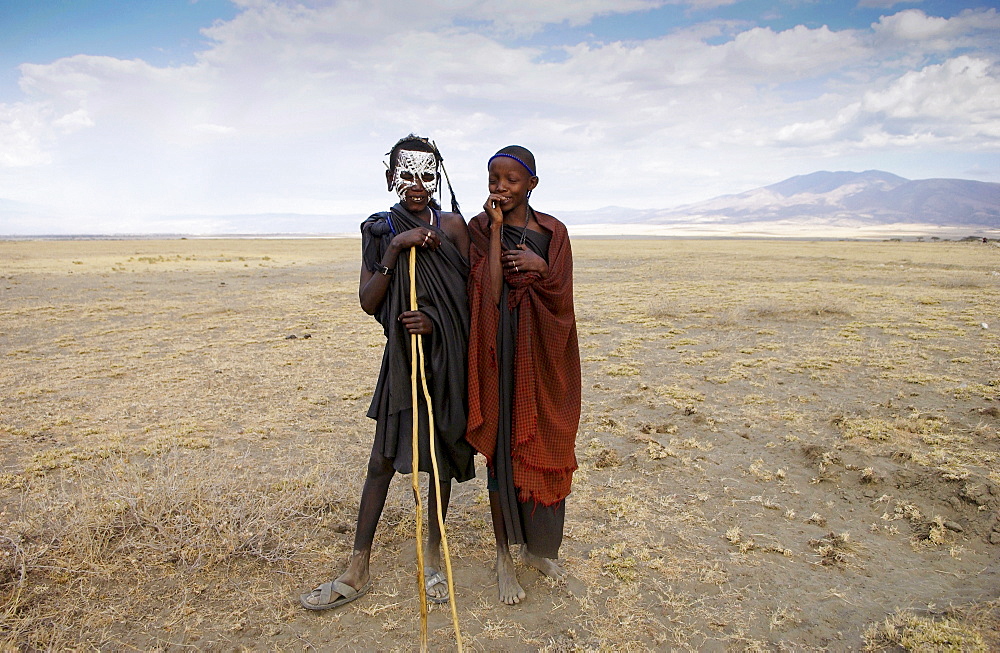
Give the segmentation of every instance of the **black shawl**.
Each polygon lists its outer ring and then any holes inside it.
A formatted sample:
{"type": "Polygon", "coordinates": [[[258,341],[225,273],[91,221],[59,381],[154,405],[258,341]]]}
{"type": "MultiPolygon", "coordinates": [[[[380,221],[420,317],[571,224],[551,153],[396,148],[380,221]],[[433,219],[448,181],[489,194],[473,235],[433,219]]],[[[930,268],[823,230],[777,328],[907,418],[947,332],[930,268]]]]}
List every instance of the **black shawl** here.
{"type": "MultiPolygon", "coordinates": [[[[362,260],[367,270],[374,271],[395,234],[419,227],[436,230],[442,244],[435,250],[416,248],[417,308],[433,321],[433,333],[423,338],[427,383],[432,399],[438,443],[450,448],[468,446],[464,441],[467,413],[467,349],[469,317],[466,289],[469,265],[456,246],[442,230],[419,219],[397,204],[390,211],[374,214],[362,223],[362,260]]],[[[410,336],[397,318],[409,308],[409,250],[400,252],[387,293],[375,316],[384,329],[386,341],[379,378],[367,416],[380,421],[411,407],[410,336]]],[[[422,391],[418,395],[421,405],[423,401],[422,391]]]]}

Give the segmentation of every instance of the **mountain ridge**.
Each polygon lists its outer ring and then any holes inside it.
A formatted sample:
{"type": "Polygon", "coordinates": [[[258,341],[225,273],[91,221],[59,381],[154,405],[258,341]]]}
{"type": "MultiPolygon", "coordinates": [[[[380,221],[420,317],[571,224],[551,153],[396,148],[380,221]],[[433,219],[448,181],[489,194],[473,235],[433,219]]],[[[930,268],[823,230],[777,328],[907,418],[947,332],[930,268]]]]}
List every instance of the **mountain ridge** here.
{"type": "Polygon", "coordinates": [[[659,225],[705,223],[720,225],[739,225],[749,223],[795,223],[857,225],[915,224],[939,227],[979,227],[1000,228],[1000,184],[960,179],[941,178],[911,180],[881,170],[868,170],[863,172],[841,171],[820,171],[792,177],[776,183],[735,194],[723,195],[704,201],[666,209],[641,210],[604,208],[593,211],[566,214],[578,224],[636,224],[659,225]]]}
{"type": "MultiPolygon", "coordinates": [[[[574,234],[644,234],[666,236],[796,236],[879,237],[898,234],[951,236],[972,232],[1000,239],[1000,183],[944,178],[912,180],[881,170],[857,171],[816,171],[739,193],[722,195],[704,201],[669,208],[640,209],[612,206],[586,211],[555,211],[574,234]]],[[[332,215],[328,214],[262,213],[258,214],[207,215],[179,214],[152,218],[124,231],[137,235],[148,233],[224,236],[228,234],[357,235],[361,214],[332,215]]],[[[0,198],[0,236],[48,233],[73,233],[66,226],[74,223],[70,214],[0,198]]],[[[84,228],[87,233],[110,234],[84,228]]]]}

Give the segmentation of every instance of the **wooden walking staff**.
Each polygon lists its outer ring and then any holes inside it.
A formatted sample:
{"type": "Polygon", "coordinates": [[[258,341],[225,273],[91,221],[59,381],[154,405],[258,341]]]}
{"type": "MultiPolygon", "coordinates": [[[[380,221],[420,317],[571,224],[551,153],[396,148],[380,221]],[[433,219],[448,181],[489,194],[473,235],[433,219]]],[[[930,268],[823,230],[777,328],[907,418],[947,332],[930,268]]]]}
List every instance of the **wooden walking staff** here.
{"type": "MultiPolygon", "coordinates": [[[[411,355],[412,457],[412,472],[411,477],[416,509],[416,542],[417,574],[420,602],[420,651],[427,651],[427,618],[428,612],[423,559],[422,534],[422,505],[418,474],[419,454],[418,429],[419,423],[419,408],[417,400],[417,391],[418,341],[420,334],[410,334],[411,355]]],[[[409,270],[410,310],[417,310],[415,269],[416,249],[414,245],[409,251],[409,270]]]]}
{"type": "MultiPolygon", "coordinates": [[[[418,436],[419,428],[419,407],[417,401],[417,370],[419,366],[423,394],[428,414],[429,448],[433,472],[429,485],[433,485],[436,494],[437,518],[442,540],[453,625],[459,653],[464,650],[458,620],[452,569],[444,521],[439,479],[440,475],[436,454],[436,441],[432,403],[425,372],[425,360],[421,334],[411,334],[411,382],[412,420],[412,486],[415,494],[416,514],[416,543],[420,608],[421,651],[427,651],[427,604],[424,568],[422,529],[422,506],[418,476],[419,450],[418,436]]],[[[409,267],[410,311],[418,310],[416,294],[416,273],[415,264],[417,247],[410,249],[409,267]]]]}

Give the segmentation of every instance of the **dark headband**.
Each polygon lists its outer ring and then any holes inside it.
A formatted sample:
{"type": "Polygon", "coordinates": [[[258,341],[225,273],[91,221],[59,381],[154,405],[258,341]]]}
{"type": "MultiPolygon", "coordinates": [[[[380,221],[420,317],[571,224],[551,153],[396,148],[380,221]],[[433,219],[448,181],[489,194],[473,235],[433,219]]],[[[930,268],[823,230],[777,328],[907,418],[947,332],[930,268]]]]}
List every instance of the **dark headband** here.
{"type": "Polygon", "coordinates": [[[530,168],[525,162],[516,156],[506,153],[497,153],[490,158],[488,162],[488,168],[494,159],[501,157],[505,157],[513,159],[522,165],[529,173],[532,177],[536,176],[535,171],[530,168]]]}

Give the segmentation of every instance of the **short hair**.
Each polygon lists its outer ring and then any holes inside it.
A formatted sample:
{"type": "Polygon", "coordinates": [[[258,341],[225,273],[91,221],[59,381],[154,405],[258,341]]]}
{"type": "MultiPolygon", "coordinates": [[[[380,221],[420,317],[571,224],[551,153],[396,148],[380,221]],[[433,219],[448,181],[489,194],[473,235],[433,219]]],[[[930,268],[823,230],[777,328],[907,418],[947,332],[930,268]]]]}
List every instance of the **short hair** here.
{"type": "MultiPolygon", "coordinates": [[[[440,168],[440,172],[447,184],[451,199],[451,212],[461,214],[460,207],[443,164],[443,157],[434,142],[426,138],[411,133],[397,142],[388,153],[389,158],[388,169],[393,172],[398,162],[398,155],[401,150],[428,152],[434,154],[436,166],[440,168]]],[[[431,205],[436,208],[440,208],[435,198],[430,198],[431,205]]]]}
{"type": "Polygon", "coordinates": [[[520,163],[530,172],[531,176],[537,176],[537,171],[535,159],[532,153],[526,148],[516,145],[510,145],[499,150],[490,160],[499,156],[512,158],[520,163]]]}
{"type": "Polygon", "coordinates": [[[401,138],[392,148],[388,154],[389,158],[389,169],[394,170],[398,160],[399,151],[403,150],[429,152],[435,154],[435,163],[439,166],[443,158],[435,145],[426,138],[420,137],[411,133],[405,137],[401,138]]]}

